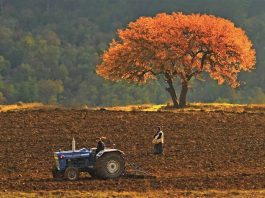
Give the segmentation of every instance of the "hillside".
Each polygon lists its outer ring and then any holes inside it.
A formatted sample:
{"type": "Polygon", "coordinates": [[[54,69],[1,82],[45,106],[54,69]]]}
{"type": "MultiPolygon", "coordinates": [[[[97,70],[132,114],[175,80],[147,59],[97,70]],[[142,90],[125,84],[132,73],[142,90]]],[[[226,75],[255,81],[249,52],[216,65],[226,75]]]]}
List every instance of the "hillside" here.
{"type": "MultiPolygon", "coordinates": [[[[203,81],[194,79],[190,88],[188,102],[214,102],[247,103],[265,103],[265,66],[265,60],[264,56],[265,50],[265,30],[264,15],[265,1],[257,0],[234,0],[230,1],[210,0],[199,1],[191,0],[182,0],[174,1],[168,0],[160,1],[156,0],[134,1],[115,0],[111,1],[93,0],[25,0],[21,1],[15,0],[0,0],[0,104],[10,104],[20,102],[41,102],[47,104],[57,103],[72,106],[76,105],[109,106],[150,103],[160,104],[168,102],[169,96],[165,91],[166,85],[161,78],[160,82],[152,81],[145,85],[133,85],[125,82],[113,83],[103,79],[95,73],[96,65],[100,63],[103,53],[108,47],[111,40],[117,38],[117,30],[126,28],[129,23],[142,16],[148,16],[152,17],[159,13],[170,13],[174,12],[210,14],[230,20],[238,27],[243,28],[252,42],[257,53],[257,61],[256,68],[252,73],[246,72],[241,73],[238,79],[242,86],[236,90],[230,88],[226,85],[220,86],[207,75],[203,75],[203,81]]],[[[176,82],[177,93],[179,94],[180,83],[176,82]]]]}

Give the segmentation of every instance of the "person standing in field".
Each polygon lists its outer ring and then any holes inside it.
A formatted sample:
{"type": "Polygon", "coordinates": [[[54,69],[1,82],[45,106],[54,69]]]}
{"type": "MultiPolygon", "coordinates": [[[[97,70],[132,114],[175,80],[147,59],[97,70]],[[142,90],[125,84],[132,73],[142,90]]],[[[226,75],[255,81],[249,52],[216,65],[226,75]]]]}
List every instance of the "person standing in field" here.
{"type": "Polygon", "coordinates": [[[163,154],[163,150],[164,138],[164,134],[162,130],[161,131],[161,127],[157,127],[157,131],[153,137],[153,141],[152,142],[154,145],[154,154],[163,154]]]}

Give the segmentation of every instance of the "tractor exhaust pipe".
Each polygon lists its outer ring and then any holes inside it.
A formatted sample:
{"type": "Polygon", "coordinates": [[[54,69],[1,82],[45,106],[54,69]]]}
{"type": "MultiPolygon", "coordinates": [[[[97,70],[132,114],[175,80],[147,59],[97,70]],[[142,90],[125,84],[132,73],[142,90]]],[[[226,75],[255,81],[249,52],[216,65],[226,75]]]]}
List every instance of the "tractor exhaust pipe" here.
{"type": "Polygon", "coordinates": [[[75,140],[73,136],[72,145],[72,151],[75,152],[75,140]]]}

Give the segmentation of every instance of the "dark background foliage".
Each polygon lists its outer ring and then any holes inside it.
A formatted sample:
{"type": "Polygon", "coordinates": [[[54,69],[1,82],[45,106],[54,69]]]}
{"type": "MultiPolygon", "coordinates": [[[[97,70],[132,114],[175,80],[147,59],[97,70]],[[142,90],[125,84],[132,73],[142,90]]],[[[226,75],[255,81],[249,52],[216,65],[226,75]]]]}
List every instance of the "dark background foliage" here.
{"type": "Polygon", "coordinates": [[[175,12],[211,14],[231,20],[238,26],[243,28],[252,41],[257,52],[257,59],[256,70],[250,73],[240,73],[241,86],[235,90],[225,85],[220,86],[205,75],[205,81],[193,80],[188,97],[188,101],[207,102],[258,103],[265,103],[265,1],[261,0],[162,0],[66,0],[0,0],[0,104],[13,103],[19,101],[27,102],[38,101],[45,103],[59,103],[67,105],[80,105],[84,104],[101,106],[106,105],[118,105],[148,103],[163,103],[168,101],[169,97],[164,90],[165,86],[163,80],[150,82],[146,85],[135,85],[124,82],[118,83],[108,82],[96,75],[95,68],[104,50],[106,50],[111,39],[116,37],[116,29],[125,28],[130,21],[134,21],[141,16],[153,16],[158,13],[163,12],[169,13],[175,12]]]}

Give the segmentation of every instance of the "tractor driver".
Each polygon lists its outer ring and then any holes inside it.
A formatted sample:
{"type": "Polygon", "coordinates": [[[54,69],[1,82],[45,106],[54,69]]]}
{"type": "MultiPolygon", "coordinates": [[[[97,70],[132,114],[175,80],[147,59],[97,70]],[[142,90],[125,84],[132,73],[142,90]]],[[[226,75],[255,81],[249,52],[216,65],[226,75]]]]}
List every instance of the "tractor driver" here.
{"type": "Polygon", "coordinates": [[[100,137],[97,143],[96,154],[105,149],[105,145],[103,141],[103,139],[107,139],[104,137],[100,137]]]}

